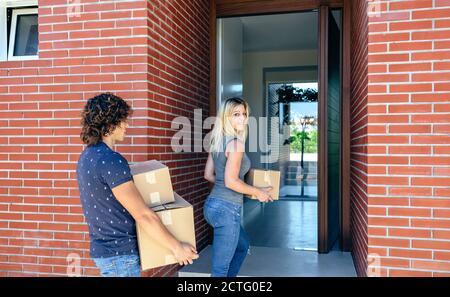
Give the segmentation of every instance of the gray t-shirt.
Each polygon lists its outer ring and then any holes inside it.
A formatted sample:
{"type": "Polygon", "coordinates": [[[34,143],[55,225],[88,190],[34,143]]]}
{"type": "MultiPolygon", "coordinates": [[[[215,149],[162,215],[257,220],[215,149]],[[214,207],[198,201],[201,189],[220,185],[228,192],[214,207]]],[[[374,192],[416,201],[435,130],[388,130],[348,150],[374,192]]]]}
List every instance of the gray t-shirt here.
{"type": "MultiPolygon", "coordinates": [[[[231,137],[224,137],[223,150],[217,153],[212,153],[213,160],[215,173],[215,183],[213,188],[210,194],[210,196],[218,198],[229,201],[236,204],[243,205],[243,194],[235,191],[226,187],[224,182],[225,174],[225,169],[227,158],[225,154],[225,150],[228,143],[235,138],[231,137]]],[[[243,181],[245,175],[249,170],[251,166],[251,162],[249,158],[245,152],[244,153],[239,173],[239,178],[243,181]]]]}

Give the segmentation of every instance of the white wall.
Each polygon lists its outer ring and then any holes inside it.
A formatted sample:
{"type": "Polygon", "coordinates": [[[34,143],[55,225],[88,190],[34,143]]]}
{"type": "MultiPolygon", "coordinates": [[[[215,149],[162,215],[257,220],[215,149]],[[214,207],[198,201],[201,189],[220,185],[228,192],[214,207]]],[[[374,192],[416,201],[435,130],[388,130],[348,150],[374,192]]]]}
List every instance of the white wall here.
{"type": "Polygon", "coordinates": [[[231,97],[243,97],[242,91],[243,54],[243,25],[240,18],[228,18],[226,19],[219,20],[219,28],[220,32],[218,37],[220,41],[219,42],[220,54],[222,58],[217,60],[222,64],[219,65],[218,82],[221,90],[218,102],[219,105],[221,100],[231,97]]]}

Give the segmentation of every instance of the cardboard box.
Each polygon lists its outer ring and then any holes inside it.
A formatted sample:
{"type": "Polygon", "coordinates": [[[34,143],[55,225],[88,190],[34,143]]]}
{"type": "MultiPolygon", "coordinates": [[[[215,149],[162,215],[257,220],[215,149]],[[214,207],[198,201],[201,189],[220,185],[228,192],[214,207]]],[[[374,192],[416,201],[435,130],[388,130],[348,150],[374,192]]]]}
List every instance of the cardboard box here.
{"type": "MultiPolygon", "coordinates": [[[[250,169],[247,175],[246,180],[247,184],[258,187],[263,187],[272,186],[273,188],[270,193],[273,200],[279,200],[280,176],[280,171],[269,170],[255,169],[250,169]]],[[[246,196],[252,199],[257,199],[256,196],[246,196]]]]}
{"type": "MultiPolygon", "coordinates": [[[[152,208],[160,218],[166,228],[170,231],[172,235],[180,241],[189,243],[196,248],[195,230],[194,223],[193,208],[191,204],[186,201],[175,192],[175,202],[168,204],[159,206],[152,208]]],[[[144,231],[142,227],[137,224],[137,236],[141,262],[141,266],[142,270],[163,266],[171,264],[177,263],[171,251],[161,245],[158,241],[153,239],[144,231]]]]}
{"type": "Polygon", "coordinates": [[[137,188],[144,199],[145,203],[149,206],[152,207],[168,203],[175,201],[169,170],[169,168],[163,164],[155,160],[151,160],[130,165],[131,172],[133,176],[134,182],[137,188]]]}

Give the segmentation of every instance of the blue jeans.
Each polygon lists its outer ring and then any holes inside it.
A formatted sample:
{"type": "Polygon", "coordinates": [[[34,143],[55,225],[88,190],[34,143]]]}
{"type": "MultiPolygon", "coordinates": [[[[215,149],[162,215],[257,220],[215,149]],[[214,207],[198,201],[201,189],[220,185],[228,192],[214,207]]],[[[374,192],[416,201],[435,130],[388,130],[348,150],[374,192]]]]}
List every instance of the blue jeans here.
{"type": "Polygon", "coordinates": [[[206,220],[214,229],[212,260],[212,268],[211,277],[236,277],[245,258],[248,252],[249,246],[249,239],[240,222],[240,218],[241,206],[227,201],[209,196],[206,201],[204,207],[204,216],[206,220]]]}
{"type": "Polygon", "coordinates": [[[93,259],[97,266],[100,270],[101,276],[106,277],[141,277],[140,260],[139,256],[135,255],[122,255],[118,256],[104,258],[95,258],[93,259]]]}

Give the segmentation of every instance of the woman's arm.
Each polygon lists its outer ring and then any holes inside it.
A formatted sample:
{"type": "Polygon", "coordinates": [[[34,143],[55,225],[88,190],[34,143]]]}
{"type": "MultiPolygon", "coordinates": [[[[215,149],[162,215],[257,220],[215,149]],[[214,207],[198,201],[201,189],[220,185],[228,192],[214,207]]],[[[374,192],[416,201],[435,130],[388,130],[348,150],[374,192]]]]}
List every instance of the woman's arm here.
{"type": "Polygon", "coordinates": [[[209,153],[205,168],[204,177],[207,180],[212,183],[216,182],[215,181],[214,166],[214,164],[211,153],[209,153]]]}
{"type": "Polygon", "coordinates": [[[225,170],[225,178],[224,182],[226,187],[231,189],[236,192],[252,196],[256,196],[261,202],[273,201],[272,200],[268,192],[272,187],[258,188],[247,184],[239,178],[239,173],[242,159],[244,155],[245,146],[241,141],[237,140],[233,140],[228,143],[225,153],[227,157],[227,160],[225,170]]]}

